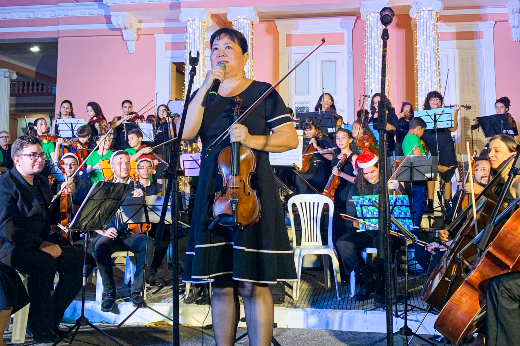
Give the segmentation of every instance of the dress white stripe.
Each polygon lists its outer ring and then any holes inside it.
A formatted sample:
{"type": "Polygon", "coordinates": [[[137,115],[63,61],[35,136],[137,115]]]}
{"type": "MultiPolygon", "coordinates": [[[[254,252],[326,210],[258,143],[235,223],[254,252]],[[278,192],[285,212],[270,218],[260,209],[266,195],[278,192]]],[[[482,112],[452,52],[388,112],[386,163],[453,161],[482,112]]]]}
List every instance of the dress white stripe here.
{"type": "Polygon", "coordinates": [[[190,277],[195,278],[203,278],[201,279],[209,278],[220,275],[229,274],[233,274],[232,270],[231,272],[225,272],[217,273],[209,275],[203,276],[195,276],[193,275],[190,277]]]}
{"type": "Polygon", "coordinates": [[[223,243],[208,244],[204,244],[196,245],[195,248],[213,247],[217,246],[228,245],[234,245],[234,242],[221,242],[223,243]]]}
{"type": "Polygon", "coordinates": [[[286,250],[282,251],[272,250],[263,250],[244,248],[246,247],[233,246],[234,249],[243,250],[247,252],[251,252],[270,253],[288,253],[293,254],[293,250],[286,250]]]}
{"type": "Polygon", "coordinates": [[[284,281],[297,281],[297,279],[277,279],[277,281],[258,281],[246,279],[237,278],[232,276],[233,280],[249,282],[263,283],[270,284],[276,284],[277,282],[284,281]]]}
{"type": "Polygon", "coordinates": [[[195,252],[187,252],[184,254],[189,255],[195,255],[195,252]]]}
{"type": "Polygon", "coordinates": [[[286,122],[275,127],[271,128],[271,130],[273,130],[284,125],[292,123],[292,121],[287,121],[289,122],[286,122]]]}
{"type": "Polygon", "coordinates": [[[289,117],[290,119],[290,114],[285,114],[271,119],[266,121],[269,122],[267,123],[274,121],[283,117],[289,117]]]}

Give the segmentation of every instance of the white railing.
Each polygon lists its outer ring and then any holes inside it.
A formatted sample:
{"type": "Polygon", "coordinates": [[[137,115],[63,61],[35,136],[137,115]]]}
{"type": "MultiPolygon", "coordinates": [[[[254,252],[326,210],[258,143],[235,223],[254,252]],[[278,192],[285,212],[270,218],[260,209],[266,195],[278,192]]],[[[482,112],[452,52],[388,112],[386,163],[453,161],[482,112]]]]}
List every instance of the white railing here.
{"type": "Polygon", "coordinates": [[[45,84],[41,82],[29,80],[15,80],[11,81],[10,90],[12,96],[20,95],[21,96],[28,96],[38,94],[44,95],[48,95],[52,94],[54,86],[49,84],[45,84]]]}

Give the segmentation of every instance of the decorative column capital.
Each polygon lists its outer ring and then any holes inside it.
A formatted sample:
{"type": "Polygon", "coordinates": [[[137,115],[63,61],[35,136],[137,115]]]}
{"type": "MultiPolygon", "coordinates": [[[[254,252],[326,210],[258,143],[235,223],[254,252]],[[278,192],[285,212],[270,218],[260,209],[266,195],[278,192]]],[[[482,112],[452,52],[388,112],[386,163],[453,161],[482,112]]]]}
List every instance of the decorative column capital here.
{"type": "Polygon", "coordinates": [[[7,69],[0,69],[0,76],[7,79],[17,79],[17,75],[15,71],[7,69]]]}
{"type": "Polygon", "coordinates": [[[512,32],[513,39],[516,43],[520,41],[520,0],[510,0],[507,5],[508,12],[509,16],[508,22],[511,28],[512,32]]]}
{"type": "Polygon", "coordinates": [[[256,9],[255,8],[251,6],[246,6],[248,7],[229,7],[229,11],[227,14],[227,19],[232,22],[238,20],[239,18],[243,18],[247,20],[249,20],[253,22],[253,24],[258,24],[259,20],[256,9]]]}
{"type": "Polygon", "coordinates": [[[431,10],[435,12],[439,12],[443,10],[444,6],[442,0],[414,0],[412,4],[412,6],[409,12],[410,17],[414,18],[416,14],[417,13],[426,10],[431,10]]]}
{"type": "Polygon", "coordinates": [[[374,1],[362,1],[360,10],[362,19],[366,21],[366,17],[371,13],[377,12],[378,13],[385,7],[390,7],[390,5],[388,1],[381,1],[378,0],[374,1]]]}
{"type": "Polygon", "coordinates": [[[126,41],[127,47],[130,54],[133,54],[135,51],[135,45],[138,38],[137,30],[139,21],[136,17],[132,15],[127,12],[111,12],[111,20],[114,26],[122,30],[123,40],[126,41]]]}
{"type": "Polygon", "coordinates": [[[179,16],[179,20],[186,23],[191,20],[197,20],[201,22],[206,22],[207,27],[208,26],[212,25],[211,15],[207,9],[203,8],[182,8],[179,16]]]}

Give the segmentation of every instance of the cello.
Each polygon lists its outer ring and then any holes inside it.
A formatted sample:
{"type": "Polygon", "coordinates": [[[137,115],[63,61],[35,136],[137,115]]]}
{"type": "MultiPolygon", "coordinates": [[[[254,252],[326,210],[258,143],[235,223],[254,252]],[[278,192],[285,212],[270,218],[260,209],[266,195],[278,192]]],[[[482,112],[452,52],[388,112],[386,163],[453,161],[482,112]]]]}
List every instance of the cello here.
{"type": "MultiPolygon", "coordinates": [[[[223,149],[218,156],[218,161],[219,173],[223,178],[224,189],[216,194],[213,206],[213,211],[214,221],[225,227],[237,227],[241,229],[251,224],[259,221],[260,215],[260,202],[256,191],[251,188],[250,180],[256,169],[256,157],[252,149],[237,142],[233,142],[231,145],[223,149]]],[[[240,115],[241,101],[240,97],[236,96],[234,114],[236,122],[240,115]]]]}

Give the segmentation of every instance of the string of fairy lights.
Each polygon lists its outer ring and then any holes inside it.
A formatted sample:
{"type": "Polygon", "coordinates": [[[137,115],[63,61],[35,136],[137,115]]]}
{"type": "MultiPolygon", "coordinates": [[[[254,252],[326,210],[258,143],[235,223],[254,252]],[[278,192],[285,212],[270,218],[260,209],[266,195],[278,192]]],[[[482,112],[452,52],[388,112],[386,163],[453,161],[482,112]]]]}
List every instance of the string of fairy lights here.
{"type": "Polygon", "coordinates": [[[234,28],[242,33],[248,42],[248,48],[249,58],[244,68],[245,77],[253,80],[253,21],[245,18],[246,17],[239,17],[237,20],[233,21],[234,28]]]}
{"type": "Polygon", "coordinates": [[[206,61],[205,57],[206,47],[206,22],[198,19],[189,19],[186,23],[186,33],[185,38],[186,42],[185,57],[185,74],[184,95],[185,97],[190,77],[189,74],[190,71],[189,56],[192,51],[194,56],[197,52],[200,52],[200,57],[195,78],[194,78],[192,90],[198,89],[202,84],[204,80],[206,72],[206,61]]]}
{"type": "MultiPolygon", "coordinates": [[[[372,12],[366,15],[365,24],[365,85],[366,93],[371,97],[372,95],[381,91],[381,75],[382,53],[382,42],[381,37],[383,26],[380,21],[379,12],[372,12]]],[[[387,77],[385,87],[385,92],[387,96],[389,89],[388,61],[387,64],[387,77]]],[[[370,103],[368,101],[365,107],[368,107],[370,103]]]]}
{"type": "Polygon", "coordinates": [[[439,12],[429,9],[425,9],[415,14],[417,28],[415,32],[416,50],[416,62],[415,66],[417,73],[417,98],[416,107],[419,107],[420,100],[424,100],[428,92],[433,91],[441,91],[439,34],[438,29],[438,22],[439,12]]]}

